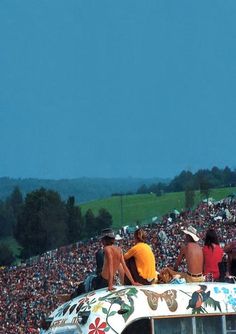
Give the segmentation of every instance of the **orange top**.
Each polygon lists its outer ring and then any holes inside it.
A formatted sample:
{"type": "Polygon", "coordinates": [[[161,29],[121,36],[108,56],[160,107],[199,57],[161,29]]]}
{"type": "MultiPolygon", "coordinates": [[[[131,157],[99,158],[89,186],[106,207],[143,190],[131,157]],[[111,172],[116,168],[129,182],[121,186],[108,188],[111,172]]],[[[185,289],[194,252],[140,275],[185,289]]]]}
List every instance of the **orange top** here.
{"type": "Polygon", "coordinates": [[[127,260],[132,257],[134,257],[136,266],[138,271],[139,275],[145,279],[150,280],[156,278],[155,258],[150,246],[148,244],[141,242],[139,242],[134,246],[126,253],[124,255],[125,260],[127,260]]]}

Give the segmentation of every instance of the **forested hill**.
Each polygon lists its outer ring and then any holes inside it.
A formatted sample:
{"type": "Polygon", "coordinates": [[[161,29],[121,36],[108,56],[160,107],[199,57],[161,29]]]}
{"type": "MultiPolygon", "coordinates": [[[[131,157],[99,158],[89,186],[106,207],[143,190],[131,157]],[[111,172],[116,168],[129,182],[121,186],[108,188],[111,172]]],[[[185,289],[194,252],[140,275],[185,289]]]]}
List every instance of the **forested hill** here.
{"type": "Polygon", "coordinates": [[[169,181],[157,178],[144,179],[131,177],[127,178],[78,178],[74,179],[52,180],[28,178],[29,179],[16,179],[5,177],[0,177],[0,199],[4,199],[9,196],[15,187],[18,186],[23,195],[24,195],[36,189],[43,188],[57,191],[61,195],[62,199],[66,199],[70,196],[74,196],[77,203],[87,202],[91,200],[104,198],[116,193],[135,193],[142,184],[150,185],[154,183],[169,181]]]}

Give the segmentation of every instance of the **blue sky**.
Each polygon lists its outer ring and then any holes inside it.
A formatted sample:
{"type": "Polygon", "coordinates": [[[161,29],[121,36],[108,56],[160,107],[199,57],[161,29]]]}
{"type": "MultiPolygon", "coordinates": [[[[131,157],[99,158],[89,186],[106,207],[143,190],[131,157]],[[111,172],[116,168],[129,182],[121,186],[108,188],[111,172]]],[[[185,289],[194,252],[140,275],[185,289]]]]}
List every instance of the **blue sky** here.
{"type": "Polygon", "coordinates": [[[236,98],[236,0],[219,1],[133,0],[106,1],[54,0],[0,0],[0,176],[49,178],[104,177],[173,177],[185,168],[194,172],[200,168],[225,167],[235,168],[236,98]]]}

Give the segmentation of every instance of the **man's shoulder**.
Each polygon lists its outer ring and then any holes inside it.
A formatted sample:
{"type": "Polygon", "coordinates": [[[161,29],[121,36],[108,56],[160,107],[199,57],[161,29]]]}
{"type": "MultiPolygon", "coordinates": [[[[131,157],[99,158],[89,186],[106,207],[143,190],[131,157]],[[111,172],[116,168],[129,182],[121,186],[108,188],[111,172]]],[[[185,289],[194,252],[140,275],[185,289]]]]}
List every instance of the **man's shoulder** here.
{"type": "Polygon", "coordinates": [[[110,246],[106,246],[105,249],[107,251],[116,251],[116,252],[120,251],[121,252],[122,251],[120,247],[115,245],[108,245],[110,246]]]}
{"type": "Polygon", "coordinates": [[[202,250],[203,249],[198,243],[194,242],[191,242],[189,243],[185,246],[187,250],[188,249],[196,249],[200,250],[201,249],[202,250]]]}

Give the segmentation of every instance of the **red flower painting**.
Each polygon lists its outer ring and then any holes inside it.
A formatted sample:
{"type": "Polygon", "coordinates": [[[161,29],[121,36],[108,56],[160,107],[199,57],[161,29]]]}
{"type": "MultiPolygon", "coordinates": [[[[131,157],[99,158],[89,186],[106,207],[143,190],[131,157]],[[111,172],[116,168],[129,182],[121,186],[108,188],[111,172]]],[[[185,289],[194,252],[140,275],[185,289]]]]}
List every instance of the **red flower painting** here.
{"type": "Polygon", "coordinates": [[[89,327],[89,334],[105,334],[104,330],[106,327],[106,322],[104,322],[100,323],[100,319],[98,316],[95,320],[95,322],[90,324],[89,327]]]}

